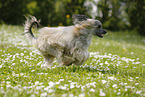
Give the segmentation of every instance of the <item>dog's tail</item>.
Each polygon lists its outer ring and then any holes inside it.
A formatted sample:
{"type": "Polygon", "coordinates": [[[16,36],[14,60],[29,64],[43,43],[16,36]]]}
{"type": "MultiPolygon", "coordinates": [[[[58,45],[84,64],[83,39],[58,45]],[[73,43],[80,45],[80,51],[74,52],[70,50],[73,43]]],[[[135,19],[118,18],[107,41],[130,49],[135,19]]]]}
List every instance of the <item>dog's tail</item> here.
{"type": "Polygon", "coordinates": [[[25,21],[24,28],[24,34],[26,34],[30,37],[32,38],[36,38],[32,32],[32,30],[31,30],[33,26],[36,26],[38,28],[40,26],[39,22],[40,24],[40,20],[37,20],[36,17],[29,15],[29,17],[27,17],[25,16],[27,20],[25,21]]]}

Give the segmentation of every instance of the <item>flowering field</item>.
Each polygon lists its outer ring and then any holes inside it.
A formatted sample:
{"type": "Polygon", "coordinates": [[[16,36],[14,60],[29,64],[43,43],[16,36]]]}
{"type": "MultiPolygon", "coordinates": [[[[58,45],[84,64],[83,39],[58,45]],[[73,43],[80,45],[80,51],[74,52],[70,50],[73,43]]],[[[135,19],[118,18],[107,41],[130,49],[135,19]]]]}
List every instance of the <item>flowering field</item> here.
{"type": "Polygon", "coordinates": [[[0,25],[0,97],[60,97],[97,97],[101,96],[112,97],[141,97],[145,96],[145,37],[142,37],[134,33],[132,34],[128,32],[122,33],[121,32],[115,33],[108,33],[103,39],[96,37],[93,38],[92,43],[89,49],[90,53],[90,57],[85,64],[80,67],[71,66],[67,67],[57,67],[58,64],[55,62],[52,68],[48,69],[44,68],[42,64],[43,58],[37,50],[32,46],[31,47],[31,42],[26,39],[27,38],[21,35],[23,31],[23,27],[19,26],[0,25]]]}

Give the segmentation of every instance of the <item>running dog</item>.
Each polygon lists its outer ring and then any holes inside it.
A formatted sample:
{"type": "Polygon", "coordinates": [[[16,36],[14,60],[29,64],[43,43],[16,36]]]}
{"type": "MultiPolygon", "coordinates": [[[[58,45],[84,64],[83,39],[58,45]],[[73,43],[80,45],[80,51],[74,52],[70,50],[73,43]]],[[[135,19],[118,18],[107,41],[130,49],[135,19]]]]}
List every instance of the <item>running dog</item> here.
{"type": "Polygon", "coordinates": [[[104,33],[105,35],[107,32],[106,30],[102,29],[102,25],[100,21],[93,19],[89,19],[87,16],[83,15],[74,15],[72,16],[74,25],[70,26],[62,27],[44,27],[38,30],[39,34],[38,38],[35,37],[31,30],[34,25],[35,25],[39,26],[40,20],[38,20],[33,16],[26,17],[27,21],[26,19],[24,27],[24,32],[27,36],[31,37],[33,45],[38,49],[43,56],[44,58],[44,62],[43,64],[48,67],[51,67],[55,57],[60,66],[68,66],[73,64],[74,65],[79,66],[83,64],[89,57],[88,47],[90,46],[91,40],[93,35],[96,36],[100,37],[102,38],[104,33]]]}

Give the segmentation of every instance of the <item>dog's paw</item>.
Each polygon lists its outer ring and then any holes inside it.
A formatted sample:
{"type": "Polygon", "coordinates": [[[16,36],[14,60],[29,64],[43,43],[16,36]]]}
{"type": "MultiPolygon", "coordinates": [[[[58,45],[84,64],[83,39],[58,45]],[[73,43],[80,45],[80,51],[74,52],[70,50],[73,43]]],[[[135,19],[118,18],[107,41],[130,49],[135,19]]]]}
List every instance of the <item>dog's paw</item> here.
{"type": "Polygon", "coordinates": [[[48,69],[49,68],[50,70],[51,66],[52,65],[49,65],[44,62],[43,64],[42,62],[41,68],[46,69],[48,69]]]}

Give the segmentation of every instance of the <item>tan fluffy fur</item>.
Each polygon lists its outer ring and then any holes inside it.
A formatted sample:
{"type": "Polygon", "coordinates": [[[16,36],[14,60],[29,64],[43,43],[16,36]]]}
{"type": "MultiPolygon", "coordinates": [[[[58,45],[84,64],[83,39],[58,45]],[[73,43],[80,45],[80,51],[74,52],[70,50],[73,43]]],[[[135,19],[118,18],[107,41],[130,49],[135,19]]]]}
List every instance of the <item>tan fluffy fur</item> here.
{"type": "MultiPolygon", "coordinates": [[[[97,20],[89,19],[88,20],[81,22],[72,26],[62,27],[45,27],[40,29],[38,38],[33,37],[30,33],[28,33],[32,38],[32,40],[36,48],[40,51],[44,58],[44,63],[47,67],[51,67],[51,66],[53,62],[54,58],[56,58],[61,67],[63,65],[68,66],[72,64],[79,66],[83,64],[89,57],[89,54],[88,50],[87,50],[91,42],[92,36],[94,32],[93,31],[94,21],[96,21],[97,20]]],[[[32,24],[34,24],[34,22],[39,24],[39,22],[36,18],[31,16],[31,19],[27,18],[27,20],[25,23],[25,27],[24,32],[29,32],[31,28],[32,24]]],[[[101,25],[99,21],[98,20],[98,25],[101,25]]]]}

